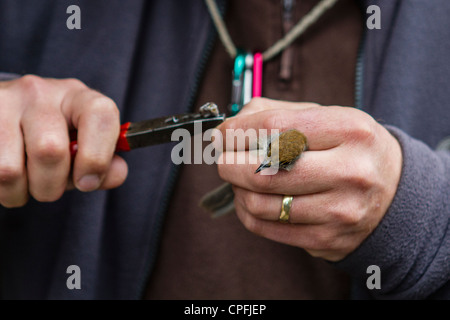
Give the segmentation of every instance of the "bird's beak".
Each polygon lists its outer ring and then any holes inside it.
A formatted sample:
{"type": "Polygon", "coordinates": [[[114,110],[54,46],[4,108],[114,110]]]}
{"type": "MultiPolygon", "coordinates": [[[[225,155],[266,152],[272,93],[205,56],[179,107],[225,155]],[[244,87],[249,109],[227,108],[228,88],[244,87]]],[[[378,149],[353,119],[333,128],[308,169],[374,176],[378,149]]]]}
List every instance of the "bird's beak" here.
{"type": "Polygon", "coordinates": [[[266,168],[269,168],[271,165],[270,161],[265,161],[261,163],[261,164],[255,172],[255,174],[260,172],[261,171],[266,168]]]}

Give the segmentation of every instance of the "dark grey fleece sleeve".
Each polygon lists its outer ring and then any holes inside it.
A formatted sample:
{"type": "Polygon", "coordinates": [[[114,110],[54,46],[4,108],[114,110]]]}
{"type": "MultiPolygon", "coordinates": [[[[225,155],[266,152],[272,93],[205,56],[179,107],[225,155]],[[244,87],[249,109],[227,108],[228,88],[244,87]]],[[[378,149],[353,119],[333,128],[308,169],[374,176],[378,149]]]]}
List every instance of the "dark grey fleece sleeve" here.
{"type": "Polygon", "coordinates": [[[356,298],[401,299],[450,298],[450,232],[449,228],[450,212],[450,152],[444,151],[435,152],[423,143],[410,137],[402,131],[394,127],[386,126],[389,131],[396,137],[402,146],[404,162],[403,169],[398,189],[392,204],[382,221],[370,236],[352,253],[343,260],[334,265],[345,270],[354,276],[357,291],[356,298]],[[367,290],[366,280],[373,273],[366,273],[369,265],[376,265],[380,267],[381,273],[381,289],[367,290]]]}
{"type": "Polygon", "coordinates": [[[16,78],[20,77],[20,75],[12,73],[10,73],[0,72],[0,81],[4,81],[16,79],[16,78]]]}

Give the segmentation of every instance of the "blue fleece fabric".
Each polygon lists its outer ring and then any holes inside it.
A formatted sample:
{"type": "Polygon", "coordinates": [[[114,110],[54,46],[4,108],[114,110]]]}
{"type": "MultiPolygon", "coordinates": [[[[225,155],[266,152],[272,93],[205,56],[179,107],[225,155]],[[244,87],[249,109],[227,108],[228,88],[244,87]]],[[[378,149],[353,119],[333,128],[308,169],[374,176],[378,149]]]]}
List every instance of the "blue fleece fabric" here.
{"type": "MultiPolygon", "coordinates": [[[[378,0],[364,3],[380,5],[382,15],[382,30],[368,30],[364,41],[363,70],[363,109],[385,125],[401,144],[404,157],[403,173],[395,199],[381,223],[359,248],[342,261],[334,264],[354,277],[353,298],[407,299],[412,298],[450,298],[450,241],[449,228],[450,206],[450,154],[445,151],[433,151],[439,142],[450,135],[450,91],[447,86],[450,76],[450,18],[450,2],[446,0],[421,1],[378,0]],[[381,290],[366,290],[367,267],[373,263],[381,268],[381,290]]],[[[132,121],[186,111],[191,106],[212,28],[202,1],[115,0],[101,1],[2,0],[0,4],[0,67],[5,80],[8,73],[19,74],[31,73],[54,78],[75,77],[115,99],[124,120],[132,121]],[[70,31],[65,26],[67,15],[65,11],[70,4],[78,4],[83,11],[82,31],[70,31]]],[[[0,209],[0,294],[2,298],[115,299],[140,299],[155,257],[160,226],[174,179],[170,156],[171,145],[136,150],[125,156],[130,168],[128,181],[119,189],[85,194],[76,191],[68,192],[56,203],[44,204],[31,201],[25,208],[10,210],[0,209]],[[80,265],[82,272],[82,290],[66,290],[66,267],[72,264],[80,265]]]]}
{"type": "Polygon", "coordinates": [[[359,248],[336,265],[355,277],[354,286],[354,298],[405,299],[450,298],[450,153],[443,151],[438,152],[432,151],[443,138],[450,136],[450,91],[448,87],[450,76],[450,21],[447,14],[450,9],[450,2],[444,0],[422,1],[418,0],[406,1],[379,0],[366,2],[380,6],[382,14],[382,30],[367,31],[364,47],[364,102],[363,109],[387,127],[390,132],[398,139],[402,147],[404,160],[401,180],[394,201],[381,223],[359,248]],[[381,268],[381,290],[368,290],[366,286],[367,268],[372,264],[381,268]]]}
{"type": "MultiPolygon", "coordinates": [[[[97,1],[7,0],[0,3],[0,70],[9,73],[23,74],[30,73],[46,77],[64,78],[71,77],[77,78],[110,97],[116,102],[121,112],[122,121],[135,121],[179,113],[187,112],[192,104],[206,52],[207,39],[214,34],[204,4],[200,1],[171,1],[119,0],[97,1]],[[66,29],[67,7],[73,4],[79,5],[82,12],[81,30],[66,29]]],[[[129,165],[129,175],[125,184],[116,190],[95,192],[86,194],[76,191],[67,192],[59,201],[50,204],[31,201],[23,208],[11,210],[0,209],[0,297],[13,299],[40,298],[75,299],[137,299],[141,297],[155,257],[162,220],[173,183],[174,166],[170,159],[172,145],[168,144],[136,150],[123,155],[129,165]],[[67,290],[67,266],[77,264],[82,272],[82,290],[67,290]]]]}

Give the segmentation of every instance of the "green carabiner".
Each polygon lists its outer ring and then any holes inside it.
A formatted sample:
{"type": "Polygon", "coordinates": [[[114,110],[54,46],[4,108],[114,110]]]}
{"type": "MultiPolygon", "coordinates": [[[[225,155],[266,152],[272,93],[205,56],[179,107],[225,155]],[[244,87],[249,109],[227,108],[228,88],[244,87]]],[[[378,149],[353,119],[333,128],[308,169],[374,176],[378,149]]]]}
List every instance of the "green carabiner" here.
{"type": "Polygon", "coordinates": [[[238,50],[238,52],[234,62],[233,74],[232,85],[231,110],[231,116],[236,115],[241,109],[243,105],[242,104],[243,77],[244,76],[245,64],[246,53],[242,50],[238,50]]]}

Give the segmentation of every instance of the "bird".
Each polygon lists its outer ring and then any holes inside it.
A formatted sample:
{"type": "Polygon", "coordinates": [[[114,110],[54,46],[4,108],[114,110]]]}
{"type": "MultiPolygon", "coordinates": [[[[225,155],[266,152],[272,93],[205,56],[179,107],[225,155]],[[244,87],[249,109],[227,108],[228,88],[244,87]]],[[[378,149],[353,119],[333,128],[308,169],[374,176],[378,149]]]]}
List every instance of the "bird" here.
{"type": "MultiPolygon", "coordinates": [[[[296,162],[308,148],[308,143],[306,135],[296,129],[290,129],[268,138],[266,143],[262,142],[258,142],[258,148],[263,150],[265,156],[259,167],[256,169],[255,174],[259,173],[263,170],[272,167],[284,170],[289,171],[293,168],[296,162]]],[[[215,218],[231,213],[234,209],[234,195],[231,183],[225,183],[204,195],[198,205],[212,214],[210,215],[215,218]]]]}
{"type": "Polygon", "coordinates": [[[307,138],[303,133],[295,129],[291,129],[271,137],[268,142],[265,152],[266,154],[264,159],[261,164],[255,172],[258,173],[267,168],[274,167],[289,171],[290,171],[296,162],[307,148],[307,138]]]}

